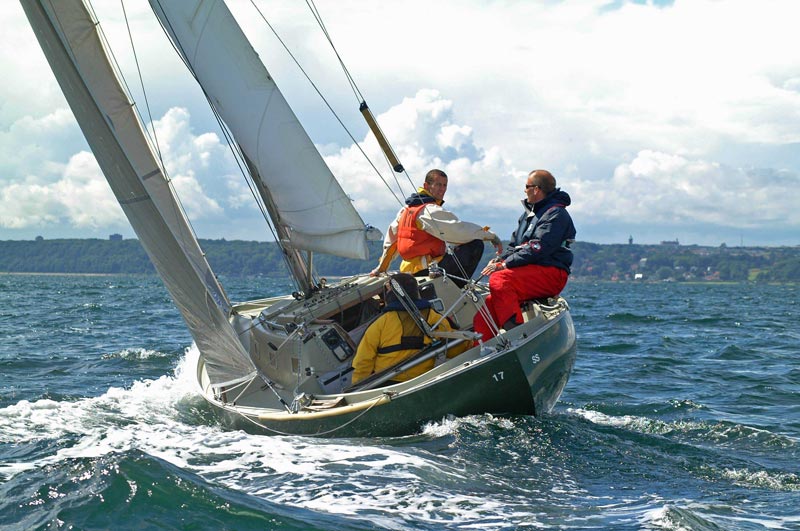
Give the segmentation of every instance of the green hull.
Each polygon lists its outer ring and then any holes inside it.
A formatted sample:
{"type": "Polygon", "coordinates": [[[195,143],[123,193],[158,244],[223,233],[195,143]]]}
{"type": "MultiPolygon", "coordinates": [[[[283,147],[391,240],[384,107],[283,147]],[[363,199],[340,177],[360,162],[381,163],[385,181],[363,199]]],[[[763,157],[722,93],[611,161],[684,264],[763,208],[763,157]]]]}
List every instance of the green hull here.
{"type": "Polygon", "coordinates": [[[369,436],[396,436],[416,433],[427,423],[441,420],[447,417],[489,413],[497,415],[541,415],[549,412],[557,401],[567,382],[576,357],[576,338],[573,321],[568,311],[564,311],[534,335],[527,336],[523,325],[508,333],[511,344],[508,348],[494,350],[496,339],[485,346],[482,354],[476,350],[465,353],[467,361],[445,372],[432,371],[420,377],[414,386],[407,386],[395,393],[388,387],[382,394],[373,392],[373,396],[388,396],[389,400],[356,411],[337,413],[335,409],[325,416],[309,416],[301,414],[285,414],[281,420],[268,420],[238,409],[225,408],[227,419],[233,426],[257,433],[306,435],[336,437],[369,436]]]}

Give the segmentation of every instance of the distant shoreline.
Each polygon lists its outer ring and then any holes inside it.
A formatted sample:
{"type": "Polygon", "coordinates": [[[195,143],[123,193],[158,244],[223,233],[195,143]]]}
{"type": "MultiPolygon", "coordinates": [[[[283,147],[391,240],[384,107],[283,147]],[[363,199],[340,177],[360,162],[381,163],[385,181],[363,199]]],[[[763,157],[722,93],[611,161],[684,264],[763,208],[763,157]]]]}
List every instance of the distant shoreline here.
{"type": "MultiPolygon", "coordinates": [[[[667,282],[736,282],[783,283],[800,282],[800,247],[704,247],[666,242],[659,245],[625,244],[596,244],[578,241],[571,245],[574,257],[571,269],[572,281],[667,282]]],[[[43,240],[37,241],[0,241],[0,274],[75,275],[156,275],[156,270],[137,239],[101,239],[43,240]]],[[[233,240],[199,240],[206,258],[214,273],[221,277],[266,278],[285,278],[289,274],[282,250],[274,243],[233,240]]],[[[352,259],[317,253],[314,257],[314,267],[320,277],[336,278],[363,274],[373,269],[382,249],[382,242],[370,242],[368,259],[352,259]]],[[[487,241],[482,262],[483,266],[495,254],[487,241]]]]}

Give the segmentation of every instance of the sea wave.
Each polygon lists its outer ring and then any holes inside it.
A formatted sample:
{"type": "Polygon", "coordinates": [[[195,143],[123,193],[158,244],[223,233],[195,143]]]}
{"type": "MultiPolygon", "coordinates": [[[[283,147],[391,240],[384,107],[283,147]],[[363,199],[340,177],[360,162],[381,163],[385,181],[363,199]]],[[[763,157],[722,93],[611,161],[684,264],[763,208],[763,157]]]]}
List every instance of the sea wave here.
{"type": "MultiPolygon", "coordinates": [[[[725,446],[742,442],[749,446],[756,445],[766,448],[776,447],[786,449],[794,449],[800,445],[800,441],[793,437],[781,434],[777,434],[761,428],[716,420],[697,420],[687,419],[661,420],[643,416],[625,415],[617,416],[590,409],[570,408],[569,413],[586,419],[596,424],[616,427],[644,434],[681,436],[684,441],[690,438],[700,441],[713,442],[725,446]]],[[[700,409],[692,404],[691,409],[700,409]]]]}

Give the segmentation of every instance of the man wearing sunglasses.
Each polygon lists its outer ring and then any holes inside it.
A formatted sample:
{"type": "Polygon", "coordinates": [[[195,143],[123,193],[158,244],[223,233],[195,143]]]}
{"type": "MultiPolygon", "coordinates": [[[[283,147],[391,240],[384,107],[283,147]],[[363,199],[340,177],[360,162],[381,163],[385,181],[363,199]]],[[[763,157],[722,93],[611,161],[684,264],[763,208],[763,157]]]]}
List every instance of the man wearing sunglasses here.
{"type": "MultiPolygon", "coordinates": [[[[524,210],[518,221],[517,229],[513,233],[507,250],[483,269],[482,274],[489,275],[490,294],[486,300],[486,304],[496,324],[507,330],[523,323],[519,304],[526,300],[557,296],[566,284],[573,258],[569,245],[575,240],[576,232],[572,219],[566,209],[571,203],[570,195],[556,187],[556,180],[550,172],[545,170],[534,170],[528,175],[525,187],[526,198],[522,202],[524,210]]],[[[485,341],[495,335],[479,312],[474,319],[474,331],[482,334],[485,341]]]]}

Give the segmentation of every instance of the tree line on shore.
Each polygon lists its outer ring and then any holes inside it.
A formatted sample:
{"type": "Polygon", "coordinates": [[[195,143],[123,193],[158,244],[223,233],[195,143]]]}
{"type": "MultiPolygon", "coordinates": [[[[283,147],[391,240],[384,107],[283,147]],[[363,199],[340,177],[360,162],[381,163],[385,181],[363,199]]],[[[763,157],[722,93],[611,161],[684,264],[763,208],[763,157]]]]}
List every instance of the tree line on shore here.
{"type": "MultiPolygon", "coordinates": [[[[572,274],[574,279],[665,281],[739,281],[800,282],[800,247],[711,247],[678,245],[600,244],[577,242],[572,247],[575,257],[572,274]]],[[[155,274],[154,268],[137,239],[49,239],[0,241],[0,271],[28,273],[155,274]]],[[[288,276],[288,271],[279,248],[275,243],[234,240],[201,240],[200,243],[214,271],[221,276],[288,276]]],[[[321,276],[344,276],[368,272],[374,267],[381,252],[381,242],[371,242],[370,260],[355,260],[320,254],[314,254],[314,266],[321,276]]],[[[487,244],[483,264],[493,256],[493,248],[487,244]]]]}

